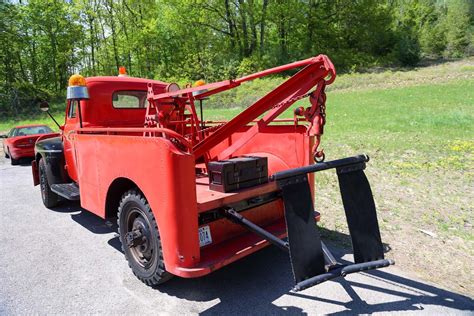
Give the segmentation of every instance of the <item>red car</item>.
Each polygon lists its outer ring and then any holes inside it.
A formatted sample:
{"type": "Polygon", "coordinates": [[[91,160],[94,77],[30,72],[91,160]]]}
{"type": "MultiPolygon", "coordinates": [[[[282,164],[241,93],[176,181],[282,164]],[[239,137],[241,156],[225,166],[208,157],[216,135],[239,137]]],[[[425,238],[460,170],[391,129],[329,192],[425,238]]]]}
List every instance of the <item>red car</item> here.
{"type": "Polygon", "coordinates": [[[44,125],[26,125],[24,126],[19,126],[12,128],[8,134],[3,142],[3,148],[6,158],[11,158],[11,165],[18,165],[21,158],[34,158],[34,146],[38,138],[43,135],[53,133],[53,132],[48,126],[44,125]]]}

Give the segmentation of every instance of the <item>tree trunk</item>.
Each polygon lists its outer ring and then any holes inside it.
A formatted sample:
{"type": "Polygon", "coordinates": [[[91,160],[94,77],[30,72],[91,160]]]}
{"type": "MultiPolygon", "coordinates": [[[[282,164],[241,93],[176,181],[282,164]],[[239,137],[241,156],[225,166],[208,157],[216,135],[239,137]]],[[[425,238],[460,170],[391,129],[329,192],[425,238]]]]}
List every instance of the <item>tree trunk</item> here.
{"type": "Polygon", "coordinates": [[[254,11],[254,4],[253,0],[249,0],[248,3],[247,10],[246,10],[249,14],[249,18],[251,33],[251,37],[249,51],[249,55],[250,55],[255,51],[257,44],[257,27],[255,22],[254,11]]]}
{"type": "Polygon", "coordinates": [[[240,13],[241,23],[241,27],[243,39],[244,57],[248,57],[250,55],[249,52],[249,43],[247,25],[246,10],[244,0],[239,0],[238,3],[239,3],[239,7],[238,8],[240,13]]]}
{"type": "Polygon", "coordinates": [[[235,35],[234,31],[235,25],[234,27],[233,21],[230,10],[229,1],[230,0],[225,0],[224,4],[225,6],[225,13],[228,26],[228,28],[230,39],[230,45],[232,50],[235,49],[235,35]]]}
{"type": "Polygon", "coordinates": [[[260,24],[260,55],[263,55],[264,51],[264,41],[265,35],[264,37],[265,32],[266,14],[267,9],[268,5],[268,0],[263,0],[262,7],[262,14],[260,24]]]}
{"type": "Polygon", "coordinates": [[[95,59],[95,38],[94,23],[94,19],[90,14],[88,19],[89,23],[89,34],[90,38],[91,56],[91,61],[92,75],[96,76],[95,59]]]}
{"type": "Polygon", "coordinates": [[[108,3],[107,9],[109,13],[110,17],[110,23],[112,39],[112,45],[116,67],[116,71],[118,71],[120,64],[118,54],[117,44],[116,37],[116,29],[114,11],[113,4],[113,0],[111,0],[108,3]]]}
{"type": "Polygon", "coordinates": [[[287,34],[286,29],[285,17],[283,13],[281,11],[279,18],[278,28],[278,32],[279,38],[278,38],[280,50],[280,55],[281,63],[286,63],[288,55],[286,39],[287,34]]]}

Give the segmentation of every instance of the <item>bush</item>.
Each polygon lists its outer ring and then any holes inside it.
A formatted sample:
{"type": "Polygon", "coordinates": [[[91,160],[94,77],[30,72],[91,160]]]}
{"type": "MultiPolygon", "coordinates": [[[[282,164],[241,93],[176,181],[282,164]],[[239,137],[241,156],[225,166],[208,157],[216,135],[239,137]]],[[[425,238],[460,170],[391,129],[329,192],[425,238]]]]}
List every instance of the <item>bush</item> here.
{"type": "Polygon", "coordinates": [[[438,22],[432,24],[428,27],[423,28],[420,33],[420,44],[423,55],[427,57],[437,58],[442,56],[443,52],[446,48],[446,32],[444,23],[438,22]]]}
{"type": "Polygon", "coordinates": [[[470,27],[470,18],[468,2],[463,0],[449,2],[446,20],[447,26],[447,30],[446,34],[447,44],[445,55],[448,57],[453,57],[457,58],[465,56],[470,42],[469,25],[470,27]]]}
{"type": "Polygon", "coordinates": [[[417,37],[409,32],[411,31],[407,31],[402,33],[397,43],[396,52],[397,58],[400,63],[404,66],[413,66],[417,64],[420,60],[421,56],[420,45],[417,37]]]}
{"type": "Polygon", "coordinates": [[[46,89],[39,87],[27,82],[19,82],[14,84],[11,86],[4,86],[0,88],[3,92],[0,96],[0,113],[4,116],[15,116],[33,111],[36,112],[36,107],[39,100],[46,100],[50,101],[56,96],[46,89]]]}

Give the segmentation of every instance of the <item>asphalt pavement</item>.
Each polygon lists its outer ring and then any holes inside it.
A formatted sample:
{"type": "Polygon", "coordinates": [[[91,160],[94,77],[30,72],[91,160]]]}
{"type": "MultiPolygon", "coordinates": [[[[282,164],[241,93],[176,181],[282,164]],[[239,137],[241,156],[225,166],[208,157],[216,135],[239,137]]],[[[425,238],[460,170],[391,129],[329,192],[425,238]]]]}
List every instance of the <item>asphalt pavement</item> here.
{"type": "MultiPolygon", "coordinates": [[[[67,203],[53,210],[46,209],[42,204],[39,187],[33,187],[30,166],[11,166],[8,160],[0,157],[0,315],[47,314],[187,314],[250,315],[277,314],[311,314],[412,313],[418,312],[433,315],[460,314],[474,314],[474,303],[473,299],[406,276],[402,271],[403,267],[392,267],[366,273],[352,274],[345,278],[327,282],[298,293],[291,292],[292,282],[291,268],[286,254],[273,246],[202,278],[192,279],[175,278],[156,289],[148,287],[135,278],[125,260],[115,233],[115,224],[103,220],[81,208],[78,203],[67,203]]],[[[344,260],[351,260],[351,256],[332,246],[333,251],[344,260]]]]}

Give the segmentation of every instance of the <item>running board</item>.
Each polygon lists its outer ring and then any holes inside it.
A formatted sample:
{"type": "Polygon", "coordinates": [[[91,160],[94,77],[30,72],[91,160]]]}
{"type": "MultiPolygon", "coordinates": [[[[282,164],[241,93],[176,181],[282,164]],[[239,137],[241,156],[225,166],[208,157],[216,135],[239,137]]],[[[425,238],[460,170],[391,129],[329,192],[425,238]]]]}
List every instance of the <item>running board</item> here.
{"type": "Polygon", "coordinates": [[[79,200],[80,198],[79,188],[77,184],[73,182],[72,183],[52,184],[50,188],[53,192],[62,197],[68,200],[79,200]]]}

